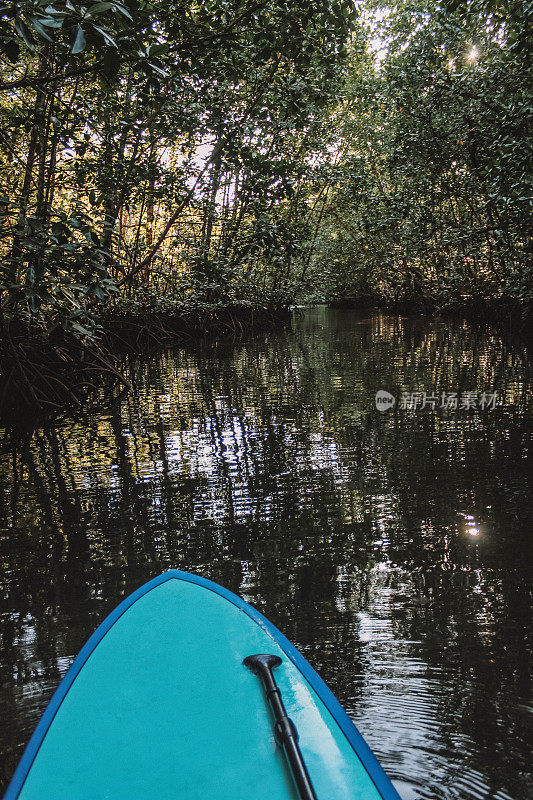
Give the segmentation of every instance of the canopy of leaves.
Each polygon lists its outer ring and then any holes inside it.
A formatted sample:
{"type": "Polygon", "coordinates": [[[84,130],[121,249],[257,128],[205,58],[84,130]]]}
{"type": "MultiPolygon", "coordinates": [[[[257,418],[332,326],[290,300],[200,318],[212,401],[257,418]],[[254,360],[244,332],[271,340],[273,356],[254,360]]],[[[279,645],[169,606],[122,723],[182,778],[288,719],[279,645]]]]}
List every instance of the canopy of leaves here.
{"type": "Polygon", "coordinates": [[[308,211],[302,189],[323,147],[325,115],[342,83],[347,41],[354,24],[354,9],[347,0],[321,0],[311,6],[302,0],[210,0],[195,2],[170,0],[78,3],[74,0],[24,0],[16,4],[0,4],[0,50],[2,54],[0,161],[2,180],[0,247],[2,262],[0,285],[5,313],[24,309],[53,318],[53,325],[84,327],[83,316],[118,289],[124,292],[143,285],[164,294],[247,297],[265,289],[284,297],[293,278],[291,266],[297,256],[303,262],[308,211]]]}
{"type": "Polygon", "coordinates": [[[392,300],[412,298],[444,304],[499,297],[526,308],[533,298],[533,273],[530,244],[532,154],[531,39],[532,3],[480,1],[442,3],[424,2],[378,3],[367,6],[368,37],[379,38],[382,58],[354,72],[339,118],[343,154],[335,173],[335,195],[329,207],[319,263],[331,298],[370,297],[392,300]]]}
{"type": "Polygon", "coordinates": [[[25,313],[83,336],[91,332],[91,313],[121,295],[148,290],[153,295],[204,302],[288,303],[296,297],[390,300],[413,297],[441,305],[489,296],[528,306],[533,294],[528,228],[531,202],[531,3],[475,0],[466,3],[405,0],[392,4],[375,0],[359,4],[358,15],[349,0],[201,0],[94,2],[31,0],[0,2],[0,115],[0,237],[2,314],[25,313]]]}

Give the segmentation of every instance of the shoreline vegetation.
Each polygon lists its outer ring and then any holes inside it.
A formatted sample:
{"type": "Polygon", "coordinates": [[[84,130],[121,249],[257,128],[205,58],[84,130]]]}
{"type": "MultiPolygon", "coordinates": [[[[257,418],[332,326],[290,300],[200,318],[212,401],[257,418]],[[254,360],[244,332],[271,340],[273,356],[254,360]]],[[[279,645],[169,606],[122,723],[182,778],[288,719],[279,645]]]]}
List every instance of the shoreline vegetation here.
{"type": "Polygon", "coordinates": [[[399,314],[408,314],[437,315],[443,318],[463,319],[468,322],[490,325],[502,335],[524,343],[527,347],[533,345],[533,310],[530,306],[513,301],[508,298],[466,297],[455,300],[448,300],[439,303],[437,300],[423,296],[391,300],[378,296],[372,297],[366,296],[357,298],[346,297],[331,299],[328,303],[329,307],[337,309],[376,309],[399,314]]]}
{"type": "Polygon", "coordinates": [[[0,328],[0,423],[7,424],[14,419],[22,423],[45,419],[69,408],[75,411],[101,391],[119,393],[129,388],[128,382],[120,370],[119,358],[128,354],[139,355],[172,346],[197,346],[217,340],[236,341],[289,323],[292,314],[288,307],[271,307],[233,303],[198,306],[180,303],[166,303],[163,309],[157,310],[150,304],[131,303],[117,304],[97,319],[98,337],[83,340],[78,337],[60,330],[51,335],[47,334],[44,322],[40,327],[34,319],[15,317],[7,323],[3,319],[0,328]]]}
{"type": "Polygon", "coordinates": [[[238,337],[285,322],[293,305],[321,303],[381,307],[404,312],[454,314],[498,324],[509,333],[531,339],[533,270],[530,234],[532,156],[530,27],[533,11],[528,5],[493,0],[393,3],[320,0],[311,7],[306,0],[267,0],[259,6],[224,0],[195,3],[184,0],[97,2],[22,0],[0,6],[0,404],[6,415],[78,405],[102,383],[126,387],[117,367],[117,352],[207,337],[238,337]]]}
{"type": "MultiPolygon", "coordinates": [[[[234,303],[201,308],[181,303],[168,304],[164,311],[156,311],[153,306],[129,303],[127,309],[119,305],[100,317],[98,321],[100,335],[97,340],[83,341],[78,337],[60,332],[51,337],[31,322],[15,319],[7,326],[4,321],[0,331],[0,424],[27,423],[45,419],[69,409],[76,411],[102,391],[118,394],[131,388],[118,366],[119,358],[127,354],[136,356],[175,346],[189,348],[221,342],[237,343],[251,336],[255,336],[290,325],[293,311],[289,306],[262,306],[234,303]]],[[[327,305],[332,308],[357,310],[370,309],[402,314],[438,315],[444,318],[462,318],[472,323],[490,324],[498,333],[523,342],[530,347],[532,343],[532,321],[505,304],[483,302],[473,307],[472,302],[439,308],[436,304],[420,300],[406,299],[387,303],[380,297],[358,299],[348,298],[330,301],[327,305]]]]}

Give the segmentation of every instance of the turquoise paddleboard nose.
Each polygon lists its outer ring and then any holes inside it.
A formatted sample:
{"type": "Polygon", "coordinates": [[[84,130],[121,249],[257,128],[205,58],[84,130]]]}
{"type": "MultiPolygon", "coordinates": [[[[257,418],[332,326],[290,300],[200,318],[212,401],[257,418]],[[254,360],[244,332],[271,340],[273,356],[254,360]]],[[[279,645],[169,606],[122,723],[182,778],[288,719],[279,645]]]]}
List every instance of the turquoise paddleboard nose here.
{"type": "Polygon", "coordinates": [[[235,594],[203,578],[173,569],[150,581],[124,600],[103,622],[81,650],[49,704],[30,741],[5,795],[5,800],[174,800],[295,800],[302,796],[320,800],[401,800],[378,761],[337,700],[296,648],[263,616],[235,594]],[[297,749],[312,794],[303,795],[291,761],[297,749]]]}

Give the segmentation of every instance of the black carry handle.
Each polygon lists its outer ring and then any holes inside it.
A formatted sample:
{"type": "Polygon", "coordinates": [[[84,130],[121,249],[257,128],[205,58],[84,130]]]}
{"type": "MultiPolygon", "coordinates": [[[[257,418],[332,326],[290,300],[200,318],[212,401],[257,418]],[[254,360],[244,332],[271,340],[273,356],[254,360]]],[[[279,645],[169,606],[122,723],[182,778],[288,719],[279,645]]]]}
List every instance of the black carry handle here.
{"type": "Polygon", "coordinates": [[[274,678],[272,670],[283,662],[277,655],[265,654],[257,654],[245,657],[243,664],[261,679],[265,689],[267,698],[272,709],[276,720],[274,730],[277,741],[283,748],[291,769],[301,800],[317,800],[303,757],[298,744],[298,735],[295,725],[287,715],[279,689],[274,678]]]}

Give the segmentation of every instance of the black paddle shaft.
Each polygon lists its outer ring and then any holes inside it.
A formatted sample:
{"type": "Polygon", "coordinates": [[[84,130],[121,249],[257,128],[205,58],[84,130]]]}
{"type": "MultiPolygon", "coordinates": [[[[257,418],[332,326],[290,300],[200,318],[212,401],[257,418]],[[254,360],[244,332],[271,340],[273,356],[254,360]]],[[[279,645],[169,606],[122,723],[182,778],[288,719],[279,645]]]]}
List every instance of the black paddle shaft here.
{"type": "Polygon", "coordinates": [[[258,654],[245,657],[243,664],[260,677],[266,692],[267,699],[272,709],[276,721],[274,729],[276,739],[283,748],[294,778],[301,800],[317,800],[303,757],[298,744],[298,735],[295,725],[286,713],[280,690],[276,683],[273,673],[273,669],[281,664],[282,660],[278,656],[269,654],[258,654]]]}

